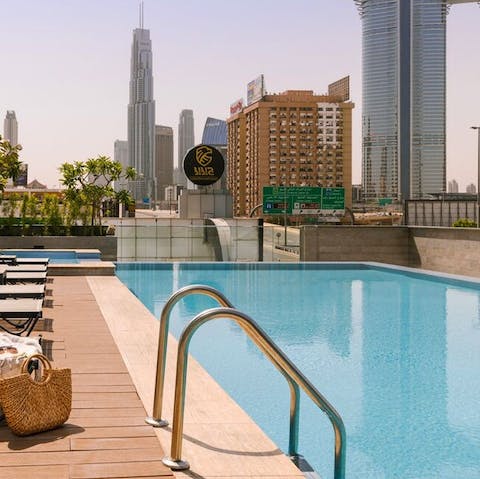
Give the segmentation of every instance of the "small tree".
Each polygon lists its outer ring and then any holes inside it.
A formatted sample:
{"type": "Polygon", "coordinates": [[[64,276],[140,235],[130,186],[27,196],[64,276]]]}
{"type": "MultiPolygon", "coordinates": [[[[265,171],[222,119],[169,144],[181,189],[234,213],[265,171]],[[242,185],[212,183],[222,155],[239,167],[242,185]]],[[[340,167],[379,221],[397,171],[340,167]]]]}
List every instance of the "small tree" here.
{"type": "Polygon", "coordinates": [[[8,140],[4,140],[0,135],[0,191],[4,190],[8,180],[10,178],[16,179],[20,171],[21,161],[18,159],[20,150],[22,149],[21,145],[12,145],[8,140]]]}
{"type": "Polygon", "coordinates": [[[67,187],[66,198],[70,205],[76,205],[79,211],[89,212],[90,222],[93,233],[93,228],[96,224],[101,228],[101,207],[104,200],[111,198],[128,198],[133,201],[128,191],[124,190],[115,193],[113,186],[113,182],[121,179],[134,180],[136,175],[134,168],[128,167],[124,172],[121,164],[105,156],[99,156],[96,158],[89,159],[85,162],[65,163],[61,165],[60,170],[63,177],[60,181],[67,187]]]}
{"type": "Polygon", "coordinates": [[[44,223],[44,228],[45,234],[50,234],[54,235],[58,234],[60,228],[63,224],[63,219],[60,210],[58,197],[50,194],[51,195],[45,195],[42,206],[42,215],[44,223]]]}
{"type": "Polygon", "coordinates": [[[20,200],[20,196],[15,193],[9,195],[7,199],[2,202],[2,212],[6,217],[5,224],[10,227],[14,225],[16,221],[16,217],[19,204],[20,200]]]}

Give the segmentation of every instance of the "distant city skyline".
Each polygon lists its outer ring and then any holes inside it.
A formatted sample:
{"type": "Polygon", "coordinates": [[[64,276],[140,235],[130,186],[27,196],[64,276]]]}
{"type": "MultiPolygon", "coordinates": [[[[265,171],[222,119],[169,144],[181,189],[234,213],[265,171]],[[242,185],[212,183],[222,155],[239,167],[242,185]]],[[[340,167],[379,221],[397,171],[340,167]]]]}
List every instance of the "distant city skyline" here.
{"type": "MultiPolygon", "coordinates": [[[[162,0],[145,0],[145,29],[149,29],[153,46],[153,76],[155,83],[156,123],[172,127],[176,133],[179,113],[184,109],[193,109],[195,124],[203,126],[207,117],[228,118],[230,104],[246,95],[246,84],[263,72],[267,91],[283,91],[289,89],[309,89],[321,94],[332,78],[351,76],[351,99],[356,105],[353,118],[353,183],[361,182],[361,22],[353,0],[301,0],[294,2],[268,0],[225,3],[220,0],[166,2],[162,0]],[[249,35],[237,35],[232,22],[248,22],[249,35]]],[[[64,162],[80,161],[102,154],[113,156],[114,140],[127,138],[127,113],[131,33],[138,25],[138,0],[74,0],[70,1],[0,0],[0,11],[6,20],[0,30],[3,63],[9,66],[9,74],[0,76],[0,114],[3,118],[8,110],[14,110],[21,123],[20,143],[24,146],[19,159],[29,164],[29,180],[36,179],[51,186],[59,185],[58,166],[64,162]]],[[[476,61],[480,39],[478,24],[480,9],[477,4],[458,4],[450,10],[447,26],[447,179],[457,178],[461,192],[477,175],[477,137],[469,127],[480,123],[480,96],[477,91],[480,80],[480,62],[476,61]]]]}

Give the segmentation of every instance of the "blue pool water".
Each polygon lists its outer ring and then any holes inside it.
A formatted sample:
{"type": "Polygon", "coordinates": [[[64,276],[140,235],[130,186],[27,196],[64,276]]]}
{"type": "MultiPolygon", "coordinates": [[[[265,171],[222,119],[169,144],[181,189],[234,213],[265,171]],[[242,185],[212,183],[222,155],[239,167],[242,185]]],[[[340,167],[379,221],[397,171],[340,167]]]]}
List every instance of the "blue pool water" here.
{"type": "Polygon", "coordinates": [[[100,254],[97,252],[66,250],[60,250],[42,249],[37,249],[24,250],[3,249],[0,254],[15,255],[20,258],[49,258],[50,263],[69,264],[76,264],[81,262],[93,260],[98,262],[100,259],[100,254]]]}
{"type": "MultiPolygon", "coordinates": [[[[222,291],[237,308],[252,316],[343,416],[347,432],[347,479],[479,479],[480,475],[480,288],[478,283],[443,279],[432,276],[359,265],[283,264],[184,264],[117,264],[117,275],[157,317],[171,293],[188,284],[207,284],[222,291]]],[[[190,351],[217,380],[284,451],[288,448],[289,392],[284,380],[232,321],[220,320],[204,325],[193,338],[190,351]]],[[[324,479],[333,478],[333,433],[330,423],[306,396],[301,396],[300,451],[324,479]]],[[[185,324],[199,312],[217,304],[206,296],[189,296],[175,306],[171,318],[171,330],[178,337],[185,324]]]]}

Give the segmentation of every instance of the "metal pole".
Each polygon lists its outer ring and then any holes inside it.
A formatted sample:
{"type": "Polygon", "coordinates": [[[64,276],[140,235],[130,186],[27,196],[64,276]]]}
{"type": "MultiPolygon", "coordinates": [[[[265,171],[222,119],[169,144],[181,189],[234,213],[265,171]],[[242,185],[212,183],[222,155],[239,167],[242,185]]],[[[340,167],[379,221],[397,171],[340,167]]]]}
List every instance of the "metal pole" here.
{"type": "Polygon", "coordinates": [[[284,246],[287,246],[287,196],[286,187],[284,184],[284,246]]]}
{"type": "Polygon", "coordinates": [[[478,150],[477,155],[478,153],[477,164],[477,228],[480,228],[480,127],[476,127],[478,138],[478,150]]]}
{"type": "Polygon", "coordinates": [[[476,214],[476,218],[477,228],[480,228],[480,126],[472,126],[471,128],[475,130],[477,130],[478,138],[478,149],[477,170],[477,193],[476,214]]]}

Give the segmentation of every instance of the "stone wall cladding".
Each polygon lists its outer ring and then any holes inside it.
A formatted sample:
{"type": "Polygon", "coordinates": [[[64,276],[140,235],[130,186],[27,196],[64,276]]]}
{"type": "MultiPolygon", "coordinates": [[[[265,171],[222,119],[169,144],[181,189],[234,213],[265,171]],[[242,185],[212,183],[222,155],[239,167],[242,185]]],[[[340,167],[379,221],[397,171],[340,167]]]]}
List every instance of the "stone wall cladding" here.
{"type": "Polygon", "coordinates": [[[418,259],[418,263],[413,265],[426,269],[454,274],[480,277],[480,229],[472,228],[439,228],[409,227],[411,239],[410,243],[412,251],[412,255],[417,255],[418,259]]]}
{"type": "Polygon", "coordinates": [[[300,248],[300,261],[373,261],[407,266],[410,265],[409,256],[409,232],[407,227],[361,226],[307,226],[301,229],[300,248]]]}

